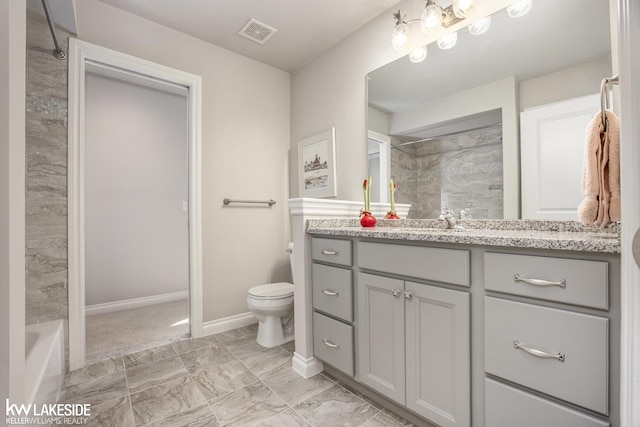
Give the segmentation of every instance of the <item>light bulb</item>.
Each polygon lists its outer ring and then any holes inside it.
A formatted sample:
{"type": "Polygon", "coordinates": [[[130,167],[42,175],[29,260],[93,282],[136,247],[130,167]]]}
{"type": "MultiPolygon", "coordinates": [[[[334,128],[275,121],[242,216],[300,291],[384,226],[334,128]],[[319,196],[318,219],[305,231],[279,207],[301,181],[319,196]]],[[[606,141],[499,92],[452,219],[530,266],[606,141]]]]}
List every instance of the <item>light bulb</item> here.
{"type": "Polygon", "coordinates": [[[508,16],[512,18],[517,18],[523,16],[529,12],[532,6],[532,0],[518,0],[511,5],[507,7],[508,16]]]}
{"type": "Polygon", "coordinates": [[[414,50],[409,54],[409,58],[412,63],[419,63],[423,61],[424,61],[427,56],[427,45],[422,47],[414,50]]]}
{"type": "Polygon", "coordinates": [[[491,16],[487,16],[487,17],[481,19],[475,22],[468,27],[469,32],[473,35],[479,35],[484,33],[489,29],[491,21],[491,16]]]}
{"type": "Polygon", "coordinates": [[[459,18],[468,18],[475,7],[475,0],[454,0],[452,5],[453,9],[454,15],[459,18]]]}
{"type": "Polygon", "coordinates": [[[409,43],[409,29],[406,23],[398,23],[394,28],[392,35],[392,45],[395,51],[401,52],[405,50],[409,43]]]}
{"type": "Polygon", "coordinates": [[[422,12],[420,20],[420,25],[423,33],[427,34],[435,32],[443,28],[442,23],[444,13],[442,8],[433,1],[428,1],[427,4],[422,12]]]}
{"type": "Polygon", "coordinates": [[[453,48],[456,45],[457,41],[457,32],[453,32],[444,36],[437,40],[437,43],[439,48],[444,50],[453,48]]]}

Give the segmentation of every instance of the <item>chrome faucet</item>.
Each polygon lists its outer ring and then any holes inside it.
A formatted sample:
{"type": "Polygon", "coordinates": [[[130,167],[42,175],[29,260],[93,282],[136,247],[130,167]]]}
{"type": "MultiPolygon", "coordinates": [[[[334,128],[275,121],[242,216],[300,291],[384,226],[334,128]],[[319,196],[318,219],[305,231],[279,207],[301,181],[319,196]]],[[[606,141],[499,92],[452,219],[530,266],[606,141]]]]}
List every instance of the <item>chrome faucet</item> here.
{"type": "Polygon", "coordinates": [[[439,220],[444,221],[444,226],[446,229],[450,229],[455,228],[457,220],[455,214],[451,209],[446,207],[442,207],[441,211],[441,215],[439,216],[439,220]]]}
{"type": "Polygon", "coordinates": [[[473,219],[473,218],[469,213],[469,208],[465,208],[461,210],[458,215],[458,218],[462,220],[469,219],[473,219]]]}

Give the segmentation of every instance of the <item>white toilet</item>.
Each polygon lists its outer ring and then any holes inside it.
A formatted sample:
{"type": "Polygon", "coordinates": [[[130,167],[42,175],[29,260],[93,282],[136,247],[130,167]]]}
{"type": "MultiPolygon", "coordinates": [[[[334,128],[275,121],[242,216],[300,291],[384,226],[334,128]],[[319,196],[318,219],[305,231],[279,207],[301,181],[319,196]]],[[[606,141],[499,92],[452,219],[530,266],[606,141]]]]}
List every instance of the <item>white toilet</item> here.
{"type": "MultiPolygon", "coordinates": [[[[247,299],[248,308],[259,322],[257,338],[257,343],[266,348],[274,347],[293,340],[294,336],[293,319],[293,315],[294,297],[293,296],[294,288],[293,284],[285,282],[269,284],[256,286],[249,289],[247,299]]],[[[292,263],[292,257],[293,243],[290,243],[288,250],[292,263]]]]}

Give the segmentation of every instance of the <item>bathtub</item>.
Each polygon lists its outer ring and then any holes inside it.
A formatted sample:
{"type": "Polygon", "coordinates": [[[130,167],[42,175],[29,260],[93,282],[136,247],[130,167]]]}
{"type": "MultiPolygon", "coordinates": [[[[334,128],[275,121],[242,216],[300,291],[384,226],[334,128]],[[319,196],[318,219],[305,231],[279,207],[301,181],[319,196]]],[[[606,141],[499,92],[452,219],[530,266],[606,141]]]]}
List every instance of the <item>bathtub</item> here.
{"type": "Polygon", "coordinates": [[[25,379],[25,395],[27,404],[35,403],[39,404],[48,403],[56,403],[64,375],[64,332],[62,319],[26,326],[25,379]]]}

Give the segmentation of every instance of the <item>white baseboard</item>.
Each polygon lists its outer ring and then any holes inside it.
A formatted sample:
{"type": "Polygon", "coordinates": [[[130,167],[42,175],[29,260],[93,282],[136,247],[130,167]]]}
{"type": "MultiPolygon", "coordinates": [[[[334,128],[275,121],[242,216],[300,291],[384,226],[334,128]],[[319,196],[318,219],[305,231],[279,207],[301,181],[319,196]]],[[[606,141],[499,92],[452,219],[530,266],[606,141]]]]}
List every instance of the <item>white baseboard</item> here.
{"type": "Polygon", "coordinates": [[[85,315],[88,316],[113,312],[142,307],[151,305],[188,299],[189,292],[187,290],[176,292],[151,296],[118,301],[87,306],[85,306],[85,315]]]}
{"type": "Polygon", "coordinates": [[[247,312],[241,314],[206,322],[203,323],[203,336],[211,335],[224,332],[246,326],[252,325],[257,323],[257,321],[251,312],[247,312]]]}
{"type": "Polygon", "coordinates": [[[310,378],[322,372],[324,368],[323,363],[318,359],[313,356],[309,358],[305,358],[296,352],[294,354],[292,361],[292,369],[306,379],[310,378]]]}

